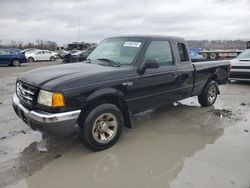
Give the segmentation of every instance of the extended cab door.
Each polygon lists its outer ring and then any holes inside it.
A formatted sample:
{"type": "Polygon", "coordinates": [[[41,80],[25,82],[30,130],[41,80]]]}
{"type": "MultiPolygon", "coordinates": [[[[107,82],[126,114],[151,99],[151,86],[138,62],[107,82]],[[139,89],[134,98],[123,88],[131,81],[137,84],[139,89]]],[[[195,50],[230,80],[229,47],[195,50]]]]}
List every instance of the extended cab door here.
{"type": "Polygon", "coordinates": [[[175,43],[174,47],[175,49],[176,61],[178,69],[179,74],[178,81],[178,88],[179,88],[176,92],[177,101],[191,96],[194,84],[194,68],[191,62],[190,58],[188,54],[188,48],[186,42],[182,40],[176,40],[175,43]]]}
{"type": "Polygon", "coordinates": [[[158,40],[155,39],[150,41],[147,48],[144,53],[141,63],[142,64],[144,60],[156,60],[160,63],[160,68],[148,69],[142,74],[134,81],[133,91],[133,95],[128,97],[130,98],[128,102],[131,109],[134,113],[142,111],[146,109],[166,103],[175,101],[175,92],[178,87],[178,73],[174,58],[173,51],[171,47],[171,42],[167,40],[158,40]]]}

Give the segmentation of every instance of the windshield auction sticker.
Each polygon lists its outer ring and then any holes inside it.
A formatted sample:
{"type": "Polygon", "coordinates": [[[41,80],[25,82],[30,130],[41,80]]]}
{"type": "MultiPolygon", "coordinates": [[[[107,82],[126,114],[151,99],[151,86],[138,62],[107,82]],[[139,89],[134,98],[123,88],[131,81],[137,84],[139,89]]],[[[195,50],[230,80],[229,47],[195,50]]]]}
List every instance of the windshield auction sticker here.
{"type": "Polygon", "coordinates": [[[130,41],[126,41],[123,46],[130,47],[136,47],[136,48],[140,47],[141,43],[141,42],[130,41]]]}

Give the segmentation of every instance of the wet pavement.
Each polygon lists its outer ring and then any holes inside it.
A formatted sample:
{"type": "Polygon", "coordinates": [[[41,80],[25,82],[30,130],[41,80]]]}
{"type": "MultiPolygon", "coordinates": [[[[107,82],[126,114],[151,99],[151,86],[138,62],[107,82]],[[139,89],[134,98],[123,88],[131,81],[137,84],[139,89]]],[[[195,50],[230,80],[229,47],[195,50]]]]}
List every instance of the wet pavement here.
{"type": "Polygon", "coordinates": [[[197,98],[193,97],[176,103],[147,111],[136,116],[134,129],[125,129],[119,141],[110,149],[99,152],[93,152],[89,150],[82,144],[80,136],[77,134],[69,138],[54,138],[29,129],[14,113],[11,104],[11,96],[14,90],[16,76],[22,72],[41,66],[47,66],[59,63],[42,62],[18,67],[0,67],[0,187],[19,187],[23,188],[40,187],[82,187],[86,188],[91,187],[116,187],[170,188],[226,188],[233,187],[250,188],[250,83],[233,83],[221,87],[221,94],[213,107],[203,108],[198,105],[197,98]]]}

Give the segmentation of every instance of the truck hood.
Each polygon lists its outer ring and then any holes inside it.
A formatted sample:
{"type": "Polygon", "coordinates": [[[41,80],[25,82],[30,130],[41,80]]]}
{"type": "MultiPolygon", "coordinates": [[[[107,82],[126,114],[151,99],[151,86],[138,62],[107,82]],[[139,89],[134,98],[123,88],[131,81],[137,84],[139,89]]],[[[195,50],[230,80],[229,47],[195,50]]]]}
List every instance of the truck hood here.
{"type": "Polygon", "coordinates": [[[101,74],[106,74],[112,72],[117,72],[117,70],[122,69],[124,68],[122,67],[116,67],[100,65],[95,63],[87,63],[79,62],[81,63],[77,63],[58,65],[47,67],[36,69],[29,71],[18,77],[18,80],[39,88],[50,90],[58,85],[68,81],[71,80],[76,80],[80,78],[91,77],[98,75],[99,78],[101,74]]]}

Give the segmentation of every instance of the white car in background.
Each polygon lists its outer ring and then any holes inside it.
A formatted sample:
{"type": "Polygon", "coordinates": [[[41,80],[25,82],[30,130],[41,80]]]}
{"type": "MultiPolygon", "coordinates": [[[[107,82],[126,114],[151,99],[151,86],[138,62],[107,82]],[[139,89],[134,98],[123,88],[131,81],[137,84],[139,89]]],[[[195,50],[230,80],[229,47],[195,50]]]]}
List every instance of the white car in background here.
{"type": "Polygon", "coordinates": [[[230,80],[248,81],[250,81],[250,49],[247,49],[237,56],[235,59],[231,60],[231,73],[229,79],[230,80]]]}
{"type": "Polygon", "coordinates": [[[27,52],[25,53],[26,59],[29,61],[27,62],[42,61],[55,61],[57,59],[58,55],[57,53],[47,50],[32,50],[34,51],[27,52]]]}

